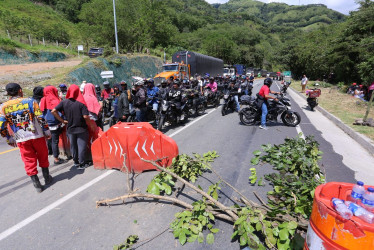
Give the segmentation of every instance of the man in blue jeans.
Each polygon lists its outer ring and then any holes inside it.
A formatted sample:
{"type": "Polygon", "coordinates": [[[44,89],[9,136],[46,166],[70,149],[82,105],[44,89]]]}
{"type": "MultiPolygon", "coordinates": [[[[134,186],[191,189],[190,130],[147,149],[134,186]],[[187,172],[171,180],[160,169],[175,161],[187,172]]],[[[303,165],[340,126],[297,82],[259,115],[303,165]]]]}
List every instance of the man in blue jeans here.
{"type": "Polygon", "coordinates": [[[273,94],[280,94],[280,92],[271,91],[270,88],[272,84],[272,80],[271,78],[267,78],[264,80],[264,84],[261,88],[259,92],[259,95],[264,98],[264,102],[262,104],[262,109],[261,124],[258,128],[267,130],[268,129],[266,125],[266,117],[268,112],[267,105],[267,101],[268,99],[272,99],[276,101],[278,101],[278,99],[269,95],[270,93],[273,94]]]}

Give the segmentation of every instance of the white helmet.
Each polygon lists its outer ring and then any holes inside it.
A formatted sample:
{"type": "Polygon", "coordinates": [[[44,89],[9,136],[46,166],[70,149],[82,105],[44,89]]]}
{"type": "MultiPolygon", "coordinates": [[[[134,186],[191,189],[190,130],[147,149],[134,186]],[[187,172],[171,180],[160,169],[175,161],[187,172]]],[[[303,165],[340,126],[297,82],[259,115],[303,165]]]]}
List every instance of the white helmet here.
{"type": "Polygon", "coordinates": [[[141,86],[144,85],[144,80],[140,80],[134,83],[136,84],[133,85],[137,86],[141,86]]]}

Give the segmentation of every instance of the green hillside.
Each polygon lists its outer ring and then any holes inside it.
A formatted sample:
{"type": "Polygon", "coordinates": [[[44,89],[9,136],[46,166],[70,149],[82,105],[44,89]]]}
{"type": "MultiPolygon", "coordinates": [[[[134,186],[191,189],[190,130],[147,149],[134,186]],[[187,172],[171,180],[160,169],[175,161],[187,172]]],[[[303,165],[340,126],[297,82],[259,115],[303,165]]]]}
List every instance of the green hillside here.
{"type": "Polygon", "coordinates": [[[66,18],[47,5],[41,4],[37,4],[27,0],[2,0],[0,3],[0,34],[3,36],[8,36],[8,31],[11,38],[22,36],[24,40],[27,39],[28,35],[41,41],[43,38],[47,41],[59,42],[68,44],[69,42],[77,37],[78,32],[74,24],[66,20],[66,18]]]}
{"type": "Polygon", "coordinates": [[[231,0],[225,4],[218,6],[218,9],[231,13],[237,13],[246,14],[258,18],[268,25],[273,31],[278,31],[291,30],[294,28],[304,28],[309,26],[308,30],[313,27],[319,27],[315,24],[330,24],[338,22],[342,22],[347,18],[343,14],[327,8],[324,4],[314,4],[298,6],[294,6],[281,3],[271,3],[267,4],[253,0],[231,0]]]}

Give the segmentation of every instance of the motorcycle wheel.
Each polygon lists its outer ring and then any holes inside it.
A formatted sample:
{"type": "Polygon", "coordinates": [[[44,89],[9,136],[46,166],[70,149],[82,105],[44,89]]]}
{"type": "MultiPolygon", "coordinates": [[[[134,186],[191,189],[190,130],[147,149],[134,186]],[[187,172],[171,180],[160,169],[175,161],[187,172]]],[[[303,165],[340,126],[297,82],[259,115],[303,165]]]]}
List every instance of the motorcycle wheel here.
{"type": "Polygon", "coordinates": [[[281,116],[281,118],[283,122],[286,126],[290,126],[294,127],[298,125],[300,123],[301,119],[300,115],[296,112],[284,112],[281,116]]]}
{"type": "Polygon", "coordinates": [[[165,117],[164,116],[160,116],[160,118],[157,125],[157,130],[161,131],[163,127],[165,117]]]}
{"type": "Polygon", "coordinates": [[[196,114],[200,116],[204,114],[205,112],[205,108],[204,104],[199,104],[197,107],[196,114]]]}
{"type": "Polygon", "coordinates": [[[239,116],[240,114],[240,121],[245,125],[250,126],[248,125],[253,125],[256,121],[256,111],[250,108],[244,108],[244,109],[240,111],[239,116]]]}
{"type": "Polygon", "coordinates": [[[226,104],[225,103],[222,107],[221,112],[222,116],[225,116],[226,115],[228,110],[227,111],[228,108],[226,104]]]}

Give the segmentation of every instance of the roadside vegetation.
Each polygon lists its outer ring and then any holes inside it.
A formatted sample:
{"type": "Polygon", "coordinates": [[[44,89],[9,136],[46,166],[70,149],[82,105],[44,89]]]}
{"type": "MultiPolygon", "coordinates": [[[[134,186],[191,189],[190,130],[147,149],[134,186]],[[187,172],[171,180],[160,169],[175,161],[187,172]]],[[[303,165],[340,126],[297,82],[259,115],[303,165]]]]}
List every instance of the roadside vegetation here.
{"type": "MultiPolygon", "coordinates": [[[[346,93],[346,89],[347,89],[344,85],[340,84],[340,87],[330,84],[319,81],[310,81],[306,88],[313,88],[314,83],[317,82],[321,85],[317,87],[321,89],[321,95],[318,99],[319,105],[330,113],[342,120],[345,124],[374,141],[374,127],[365,126],[353,125],[356,119],[363,118],[367,109],[367,103],[346,93]]],[[[300,81],[293,81],[290,87],[299,92],[301,91],[300,81]]],[[[372,108],[367,118],[374,118],[374,111],[372,108]]],[[[305,104],[307,107],[307,103],[305,100],[305,104]]]]}

